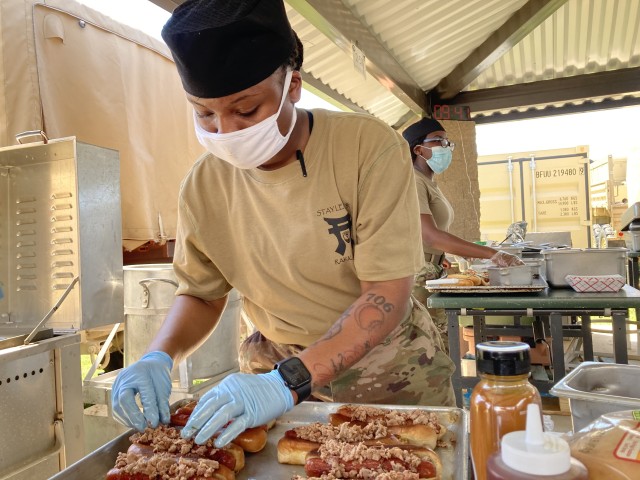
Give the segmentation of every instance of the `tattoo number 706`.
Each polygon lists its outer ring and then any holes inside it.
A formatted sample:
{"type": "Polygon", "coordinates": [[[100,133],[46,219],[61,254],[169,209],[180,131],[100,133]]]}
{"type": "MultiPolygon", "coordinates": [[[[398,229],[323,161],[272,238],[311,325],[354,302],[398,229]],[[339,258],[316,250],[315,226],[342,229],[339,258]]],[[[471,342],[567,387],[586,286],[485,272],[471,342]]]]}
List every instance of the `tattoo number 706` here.
{"type": "Polygon", "coordinates": [[[394,305],[391,303],[387,303],[385,297],[378,295],[374,293],[367,294],[367,301],[382,308],[387,313],[394,309],[394,305]]]}

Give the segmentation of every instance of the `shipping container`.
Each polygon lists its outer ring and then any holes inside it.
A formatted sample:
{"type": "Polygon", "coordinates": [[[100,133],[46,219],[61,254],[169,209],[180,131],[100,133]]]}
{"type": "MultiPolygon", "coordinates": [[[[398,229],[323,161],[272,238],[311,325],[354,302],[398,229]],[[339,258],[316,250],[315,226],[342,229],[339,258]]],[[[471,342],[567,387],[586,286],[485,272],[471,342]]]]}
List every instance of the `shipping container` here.
{"type": "Polygon", "coordinates": [[[591,213],[588,146],[578,146],[570,148],[480,156],[478,162],[481,215],[480,227],[483,238],[500,241],[504,238],[508,226],[515,221],[528,221],[527,232],[570,232],[573,246],[583,248],[591,246],[591,213]]]}

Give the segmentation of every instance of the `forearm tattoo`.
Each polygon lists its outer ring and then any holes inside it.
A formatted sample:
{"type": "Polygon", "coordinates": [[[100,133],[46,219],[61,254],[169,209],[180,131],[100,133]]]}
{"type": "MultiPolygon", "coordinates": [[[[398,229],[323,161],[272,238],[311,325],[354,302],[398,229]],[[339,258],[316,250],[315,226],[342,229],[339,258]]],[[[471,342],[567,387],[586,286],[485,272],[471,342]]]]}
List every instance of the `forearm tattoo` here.
{"type": "Polygon", "coordinates": [[[383,339],[388,332],[383,330],[390,313],[396,309],[395,305],[387,301],[384,296],[369,292],[362,303],[350,306],[330,328],[327,332],[317,343],[322,343],[330,340],[342,333],[345,321],[351,316],[363,334],[357,336],[357,343],[351,344],[348,349],[337,352],[320,362],[315,363],[312,367],[314,374],[314,384],[323,385],[335,378],[339,373],[356,363],[383,339]]]}

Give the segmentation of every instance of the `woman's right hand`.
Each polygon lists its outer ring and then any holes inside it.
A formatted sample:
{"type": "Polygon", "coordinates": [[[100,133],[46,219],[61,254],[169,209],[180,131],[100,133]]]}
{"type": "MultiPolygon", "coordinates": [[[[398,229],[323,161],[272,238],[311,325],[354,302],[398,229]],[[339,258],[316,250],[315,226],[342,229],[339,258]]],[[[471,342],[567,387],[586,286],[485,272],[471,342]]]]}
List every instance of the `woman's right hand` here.
{"type": "Polygon", "coordinates": [[[169,423],[170,417],[169,399],[172,387],[171,379],[172,359],[167,353],[160,351],[154,351],[144,355],[141,359],[122,370],[116,378],[111,391],[113,417],[122,424],[135,428],[139,431],[144,431],[148,424],[153,428],[157,427],[159,423],[169,423]],[[143,412],[141,412],[136,402],[136,397],[138,393],[143,407],[143,412]]]}

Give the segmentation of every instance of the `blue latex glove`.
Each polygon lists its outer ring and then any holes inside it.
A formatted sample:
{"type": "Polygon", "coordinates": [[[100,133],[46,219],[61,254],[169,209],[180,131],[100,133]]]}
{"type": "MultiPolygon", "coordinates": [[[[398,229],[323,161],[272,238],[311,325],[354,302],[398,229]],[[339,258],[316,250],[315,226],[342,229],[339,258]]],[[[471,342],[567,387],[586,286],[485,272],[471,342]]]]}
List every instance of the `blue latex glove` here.
{"type": "Polygon", "coordinates": [[[246,429],[263,425],[292,409],[294,405],[293,397],[291,392],[278,372],[274,370],[266,374],[232,374],[228,376],[218,385],[206,393],[200,400],[183,429],[181,434],[183,438],[191,438],[197,433],[194,440],[198,444],[203,444],[231,420],[233,421],[216,439],[214,443],[217,448],[225,446],[246,429]]]}
{"type": "Polygon", "coordinates": [[[172,386],[171,377],[171,370],[173,366],[173,361],[167,353],[160,351],[155,351],[143,355],[140,360],[122,370],[118,375],[113,385],[112,392],[112,401],[113,417],[123,424],[135,428],[139,431],[143,431],[149,422],[151,427],[156,428],[159,423],[169,423],[170,417],[169,398],[172,386]],[[136,394],[139,394],[143,409],[141,413],[135,400],[136,394]]]}

